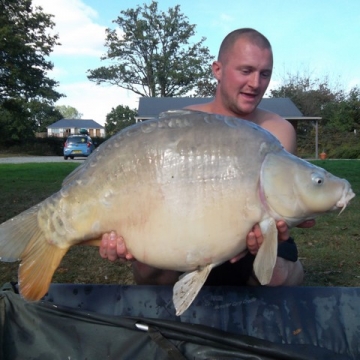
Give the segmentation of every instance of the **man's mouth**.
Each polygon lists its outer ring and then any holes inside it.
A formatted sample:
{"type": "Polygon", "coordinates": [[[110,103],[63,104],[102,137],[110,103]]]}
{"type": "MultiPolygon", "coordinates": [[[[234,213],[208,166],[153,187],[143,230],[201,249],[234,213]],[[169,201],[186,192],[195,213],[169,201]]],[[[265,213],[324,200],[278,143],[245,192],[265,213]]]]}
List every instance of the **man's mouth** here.
{"type": "Polygon", "coordinates": [[[256,98],[258,95],[259,94],[251,93],[245,93],[243,92],[240,94],[247,98],[252,99],[256,98]]]}

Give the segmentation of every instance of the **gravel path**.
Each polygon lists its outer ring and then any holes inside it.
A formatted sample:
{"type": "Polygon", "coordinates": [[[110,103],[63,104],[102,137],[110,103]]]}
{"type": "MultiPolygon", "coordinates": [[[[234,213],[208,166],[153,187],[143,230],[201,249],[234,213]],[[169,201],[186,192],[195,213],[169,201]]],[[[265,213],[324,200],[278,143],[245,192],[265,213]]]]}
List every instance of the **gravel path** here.
{"type": "Polygon", "coordinates": [[[73,160],[64,160],[63,156],[30,156],[24,157],[18,156],[20,157],[0,157],[0,164],[21,163],[30,163],[57,162],[82,162],[87,158],[76,158],[73,160]]]}

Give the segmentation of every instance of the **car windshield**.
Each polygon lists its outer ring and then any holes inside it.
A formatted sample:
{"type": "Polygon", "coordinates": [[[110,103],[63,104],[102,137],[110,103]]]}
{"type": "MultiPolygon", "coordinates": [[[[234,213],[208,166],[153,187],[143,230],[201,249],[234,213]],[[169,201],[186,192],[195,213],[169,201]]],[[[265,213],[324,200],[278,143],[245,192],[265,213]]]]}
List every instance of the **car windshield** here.
{"type": "Polygon", "coordinates": [[[69,142],[67,143],[87,143],[88,139],[85,137],[69,137],[67,141],[69,142]]]}

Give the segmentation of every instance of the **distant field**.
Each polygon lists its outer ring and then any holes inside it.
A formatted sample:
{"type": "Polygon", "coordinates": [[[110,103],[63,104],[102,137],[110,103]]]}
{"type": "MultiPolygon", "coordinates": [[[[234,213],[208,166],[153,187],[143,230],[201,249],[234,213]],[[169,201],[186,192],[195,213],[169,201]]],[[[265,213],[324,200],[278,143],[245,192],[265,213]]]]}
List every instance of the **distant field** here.
{"type": "MultiPolygon", "coordinates": [[[[317,220],[317,225],[310,229],[293,229],[292,233],[298,245],[300,257],[304,265],[306,276],[304,285],[315,286],[360,286],[360,161],[356,160],[329,160],[327,161],[314,161],[317,165],[322,166],[336,175],[348,179],[352,185],[354,192],[358,194],[347,209],[339,217],[335,214],[324,215],[317,220]]],[[[33,163],[31,164],[0,164],[0,223],[29,208],[60,189],[62,181],[79,163],[33,163]]],[[[72,248],[64,258],[54,277],[52,282],[67,283],[132,284],[132,277],[129,264],[111,263],[100,258],[97,248],[85,246],[77,246],[72,248]]],[[[9,281],[17,281],[17,263],[0,263],[0,285],[9,281]]]]}

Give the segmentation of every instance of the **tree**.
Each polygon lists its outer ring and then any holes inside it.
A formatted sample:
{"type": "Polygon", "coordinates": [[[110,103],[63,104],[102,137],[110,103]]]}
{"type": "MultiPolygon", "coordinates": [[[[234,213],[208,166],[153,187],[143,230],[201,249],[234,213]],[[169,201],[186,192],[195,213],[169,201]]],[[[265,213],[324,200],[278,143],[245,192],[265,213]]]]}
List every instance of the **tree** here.
{"type": "Polygon", "coordinates": [[[333,131],[348,132],[353,132],[356,130],[360,129],[360,90],[358,87],[354,87],[346,94],[344,93],[338,101],[327,105],[324,110],[324,113],[327,120],[326,124],[328,129],[333,131]]]}
{"type": "Polygon", "coordinates": [[[271,97],[287,97],[291,99],[303,114],[305,116],[321,116],[322,110],[325,105],[331,102],[337,101],[342,95],[343,91],[338,89],[331,89],[329,80],[326,76],[324,79],[317,78],[313,78],[310,73],[301,74],[297,73],[294,74],[288,73],[283,77],[281,85],[277,88],[270,91],[271,97]]]}
{"type": "Polygon", "coordinates": [[[81,119],[83,115],[82,113],[81,113],[75,108],[71,106],[63,105],[59,105],[54,107],[62,114],[63,118],[70,119],[81,119]]]}
{"type": "Polygon", "coordinates": [[[135,109],[133,110],[126,106],[119,105],[114,109],[113,107],[110,113],[106,117],[105,129],[107,135],[111,136],[126,127],[135,123],[135,117],[137,113],[135,109]]]}
{"type": "Polygon", "coordinates": [[[211,79],[212,75],[212,70],[210,66],[209,67],[209,77],[204,79],[204,80],[198,82],[195,92],[194,96],[197,97],[214,97],[216,92],[217,83],[216,81],[211,79]]]}
{"type": "MultiPolygon", "coordinates": [[[[322,118],[319,124],[318,131],[320,148],[325,151],[333,157],[353,158],[359,156],[360,158],[360,145],[354,135],[360,127],[360,89],[356,87],[346,93],[338,84],[334,87],[330,86],[330,81],[326,76],[324,79],[314,78],[310,74],[300,75],[298,73],[294,75],[288,74],[279,87],[270,91],[272,97],[289,97],[305,116],[314,116],[322,118]]],[[[297,126],[298,150],[299,154],[311,154],[314,148],[315,131],[312,123],[308,121],[300,121],[297,126]]]]}
{"type": "Polygon", "coordinates": [[[30,136],[35,124],[31,112],[30,101],[46,102],[50,106],[63,95],[53,90],[58,84],[47,76],[48,71],[52,70],[53,64],[45,58],[51,53],[53,48],[57,43],[58,36],[48,34],[54,25],[51,19],[52,15],[44,14],[41,7],[33,8],[31,0],[0,0],[0,107],[3,113],[7,113],[5,122],[1,117],[2,127],[7,126],[9,136],[15,140],[25,138],[24,131],[29,132],[26,136],[30,136]],[[16,122],[18,126],[13,126],[11,119],[16,122]]]}
{"type": "Polygon", "coordinates": [[[7,146],[12,144],[15,142],[22,142],[34,137],[34,133],[35,123],[33,120],[29,121],[30,120],[24,121],[23,119],[28,117],[28,112],[23,106],[23,102],[20,100],[12,99],[6,102],[6,107],[0,105],[0,132],[1,136],[0,140],[0,144],[7,146]]]}
{"type": "MultiPolygon", "coordinates": [[[[313,77],[310,72],[308,72],[301,74],[298,72],[294,74],[288,73],[283,77],[281,85],[277,88],[270,91],[271,97],[287,97],[291,99],[304,116],[317,117],[322,117],[321,125],[325,124],[327,120],[325,116],[324,109],[330,104],[337,102],[343,95],[343,91],[336,88],[335,90],[331,88],[329,79],[326,77],[322,79],[313,77]]],[[[313,132],[313,123],[306,121],[298,123],[297,131],[299,139],[306,137],[313,132]]]]}
{"type": "Polygon", "coordinates": [[[181,13],[179,5],[169,8],[167,12],[159,11],[157,1],[152,1],[149,5],[145,4],[136,8],[123,11],[114,22],[118,25],[119,29],[106,29],[106,39],[107,53],[100,59],[112,61],[113,65],[103,66],[94,70],[88,70],[88,78],[98,84],[107,83],[129,90],[141,96],[164,97],[182,96],[196,90],[199,84],[209,80],[209,66],[213,59],[207,47],[203,46],[204,37],[198,42],[192,43],[191,38],[195,33],[195,25],[189,24],[187,17],[181,13]]]}
{"type": "Polygon", "coordinates": [[[30,110],[30,115],[35,125],[35,132],[47,132],[47,127],[57,121],[63,118],[63,116],[56,107],[50,105],[46,102],[36,101],[30,101],[28,105],[30,110]]]}

